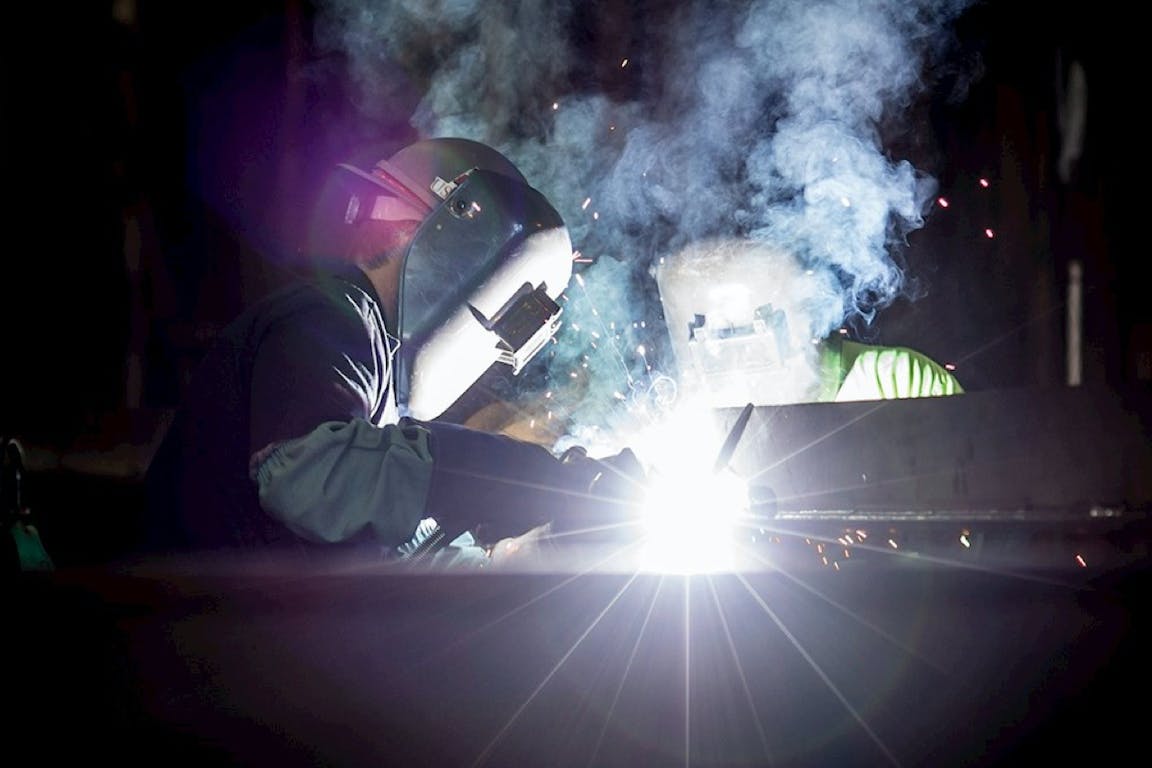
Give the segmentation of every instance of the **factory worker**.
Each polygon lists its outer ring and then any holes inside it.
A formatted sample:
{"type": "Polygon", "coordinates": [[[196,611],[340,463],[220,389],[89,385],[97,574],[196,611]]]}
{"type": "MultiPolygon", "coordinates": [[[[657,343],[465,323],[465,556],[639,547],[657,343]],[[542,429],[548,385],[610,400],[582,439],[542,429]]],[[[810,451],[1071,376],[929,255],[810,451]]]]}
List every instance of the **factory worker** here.
{"type": "Polygon", "coordinates": [[[716,408],[812,402],[876,400],[962,394],[962,385],[948,369],[913,348],[858,343],[828,330],[838,327],[843,313],[843,291],[831,273],[805,269],[793,255],[778,247],[750,240],[716,240],[697,243],[662,260],[654,271],[680,375],[680,388],[716,408]]]}
{"type": "Polygon", "coordinates": [[[407,558],[448,554],[481,564],[494,545],[551,523],[574,529],[628,518],[644,472],[630,450],[597,460],[574,450],[559,458],[542,446],[437,420],[493,363],[509,364],[517,373],[555,333],[562,319],[557,299],[571,278],[572,246],[562,217],[505,156],[485,145],[456,137],[420,140],[383,159],[337,166],[316,207],[315,240],[323,258],[314,272],[248,308],[206,353],[148,472],[148,551],[283,547],[291,551],[341,551],[370,557],[407,558]]]}

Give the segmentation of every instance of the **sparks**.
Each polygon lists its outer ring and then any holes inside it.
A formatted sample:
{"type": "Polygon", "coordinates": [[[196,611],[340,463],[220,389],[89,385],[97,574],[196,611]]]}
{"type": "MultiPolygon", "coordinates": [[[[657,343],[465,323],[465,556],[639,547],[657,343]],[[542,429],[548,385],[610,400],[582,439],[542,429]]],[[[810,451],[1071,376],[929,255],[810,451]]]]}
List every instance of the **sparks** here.
{"type": "Polygon", "coordinates": [[[994,233],[992,229],[987,227],[984,231],[985,236],[990,239],[994,238],[994,233]]]}
{"type": "Polygon", "coordinates": [[[592,198],[588,197],[583,201],[582,206],[581,205],[582,210],[586,210],[590,204],[592,198]]]}
{"type": "Polygon", "coordinates": [[[554,111],[558,110],[559,106],[558,102],[553,102],[552,107],[554,111]]]}
{"type": "Polygon", "coordinates": [[[959,538],[960,543],[966,548],[970,548],[971,544],[967,534],[961,534],[959,538]]]}
{"type": "Polygon", "coordinates": [[[947,370],[951,371],[955,371],[957,369],[956,368],[955,364],[951,363],[945,363],[944,366],[947,370]]]}
{"type": "Polygon", "coordinates": [[[946,198],[940,197],[937,201],[938,205],[943,208],[949,208],[949,202],[946,198]]]}
{"type": "Polygon", "coordinates": [[[1086,562],[1082,555],[1078,554],[1076,556],[1076,560],[1080,567],[1086,567],[1086,562]]]}
{"type": "Polygon", "coordinates": [[[979,179],[979,185],[984,188],[989,188],[990,184],[988,180],[986,178],[983,178],[979,179]]]}
{"type": "Polygon", "coordinates": [[[889,538],[888,543],[893,549],[898,549],[898,546],[894,539],[889,538]]]}
{"type": "Polygon", "coordinates": [[[629,63],[629,59],[628,58],[624,58],[621,63],[621,68],[625,68],[628,64],[629,63]]]}

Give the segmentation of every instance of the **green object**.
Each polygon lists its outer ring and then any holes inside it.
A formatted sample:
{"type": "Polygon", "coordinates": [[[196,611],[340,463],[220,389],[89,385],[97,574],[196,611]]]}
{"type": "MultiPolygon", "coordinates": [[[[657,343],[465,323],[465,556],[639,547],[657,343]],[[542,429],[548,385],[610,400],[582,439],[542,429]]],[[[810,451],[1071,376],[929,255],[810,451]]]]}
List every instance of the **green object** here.
{"type": "Polygon", "coordinates": [[[54,570],[54,564],[46,550],[35,527],[17,520],[10,526],[10,532],[15,542],[21,571],[30,572],[44,572],[54,570]]]}
{"type": "Polygon", "coordinates": [[[957,395],[965,392],[956,377],[943,366],[921,353],[908,348],[871,345],[835,338],[828,340],[822,351],[822,387],[819,397],[821,401],[846,401],[879,400],[957,395]]]}

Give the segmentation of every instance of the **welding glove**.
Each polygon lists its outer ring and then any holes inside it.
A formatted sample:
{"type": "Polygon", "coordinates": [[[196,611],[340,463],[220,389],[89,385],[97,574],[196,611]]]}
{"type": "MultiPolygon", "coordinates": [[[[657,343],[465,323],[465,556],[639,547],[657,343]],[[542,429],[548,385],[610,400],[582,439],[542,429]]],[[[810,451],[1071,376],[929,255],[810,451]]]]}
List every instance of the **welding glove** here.
{"type": "Polygon", "coordinates": [[[590,459],[584,451],[572,451],[559,459],[543,446],[450,423],[419,422],[429,433],[429,449],[433,459],[433,469],[424,516],[435,518],[445,531],[446,539],[468,530],[484,545],[520,535],[547,522],[562,530],[579,530],[593,527],[619,524],[635,517],[642,468],[630,450],[604,460],[590,459]]]}

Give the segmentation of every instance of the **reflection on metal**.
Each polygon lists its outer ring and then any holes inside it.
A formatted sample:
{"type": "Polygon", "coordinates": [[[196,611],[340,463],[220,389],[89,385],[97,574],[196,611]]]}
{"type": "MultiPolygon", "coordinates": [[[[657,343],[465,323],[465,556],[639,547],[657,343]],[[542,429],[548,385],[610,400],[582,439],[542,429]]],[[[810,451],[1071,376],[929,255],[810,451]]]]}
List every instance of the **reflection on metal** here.
{"type": "Polygon", "coordinates": [[[1079,386],[1082,380],[1082,264],[1077,260],[1072,260],[1068,267],[1067,312],[1066,345],[1067,385],[1072,386],[1079,386]]]}
{"type": "Polygon", "coordinates": [[[994,508],[914,510],[898,509],[873,509],[869,510],[847,509],[781,511],[774,517],[776,521],[791,520],[803,521],[810,520],[924,522],[981,521],[1010,521],[1052,523],[1077,521],[1093,519],[1118,519],[1122,517],[1137,516],[1143,517],[1144,513],[1133,512],[1126,515],[1122,510],[1110,508],[1104,509],[1095,507],[1089,508],[1072,507],[1048,509],[998,509],[994,508]]]}
{"type": "MultiPolygon", "coordinates": [[[[756,407],[731,462],[733,470],[750,481],[773,488],[780,514],[886,518],[1044,520],[1141,515],[1152,509],[1152,394],[1146,390],[1118,391],[1082,386],[976,392],[950,397],[851,403],[818,403],[756,407]]],[[[721,428],[730,428],[740,416],[739,408],[717,410],[721,428]]]]}

